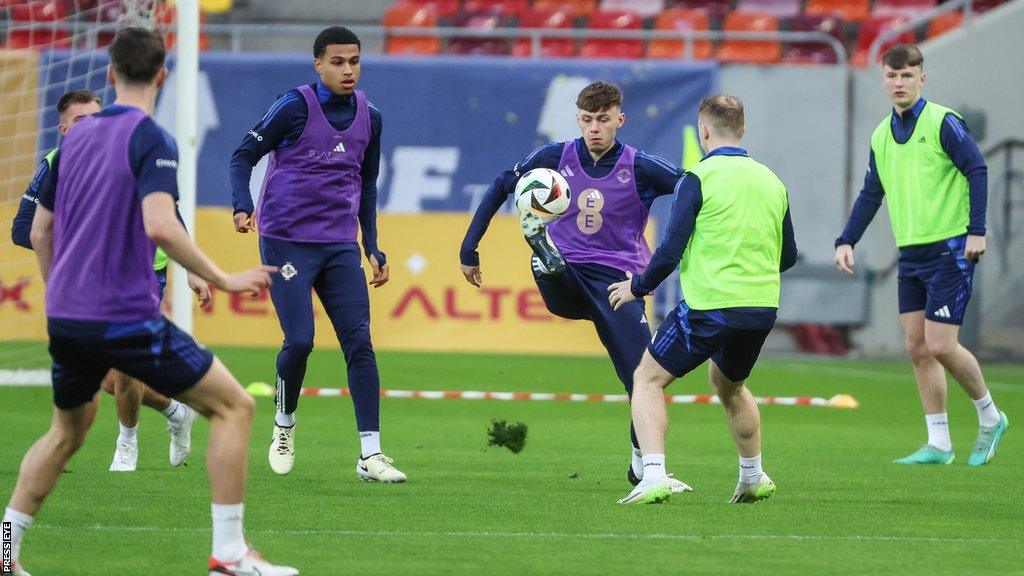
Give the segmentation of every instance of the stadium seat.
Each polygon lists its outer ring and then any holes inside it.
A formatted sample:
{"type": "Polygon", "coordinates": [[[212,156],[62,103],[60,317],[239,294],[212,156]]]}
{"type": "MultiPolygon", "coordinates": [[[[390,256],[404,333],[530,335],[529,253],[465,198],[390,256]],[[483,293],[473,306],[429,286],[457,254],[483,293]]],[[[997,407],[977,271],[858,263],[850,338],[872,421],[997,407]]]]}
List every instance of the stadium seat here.
{"type": "Polygon", "coordinates": [[[465,0],[463,7],[464,12],[472,14],[477,13],[490,13],[502,16],[518,18],[530,8],[529,0],[465,0]]]}
{"type": "Polygon", "coordinates": [[[392,36],[387,34],[388,28],[402,27],[437,28],[438,16],[433,7],[424,3],[406,2],[400,2],[387,10],[384,14],[382,22],[385,32],[385,50],[387,54],[429,55],[440,53],[440,40],[438,36],[392,36]]]}
{"type": "Polygon", "coordinates": [[[811,16],[838,16],[848,22],[861,22],[869,16],[870,12],[870,0],[807,0],[804,13],[811,16]]]}
{"type": "MultiPolygon", "coordinates": [[[[164,26],[167,29],[173,30],[176,19],[176,7],[172,4],[160,4],[157,9],[156,18],[157,23],[164,26]]],[[[100,15],[104,18],[110,18],[111,23],[117,21],[121,15],[121,7],[116,6],[111,9],[104,9],[100,15]]],[[[201,51],[210,50],[210,39],[207,34],[200,32],[199,39],[199,47],[201,51]]],[[[167,31],[164,35],[164,41],[167,48],[170,49],[174,47],[176,43],[176,33],[167,31]]],[[[206,14],[200,10],[200,26],[206,23],[207,19],[206,14]]]]}
{"type": "Polygon", "coordinates": [[[733,8],[732,0],[683,0],[675,6],[690,9],[697,9],[704,10],[711,18],[724,19],[726,15],[732,12],[733,8]]]}
{"type": "Polygon", "coordinates": [[[908,18],[913,18],[937,6],[936,0],[876,0],[874,7],[872,11],[872,16],[902,16],[908,18]]]}
{"type": "Polygon", "coordinates": [[[801,0],[739,0],[736,9],[737,12],[750,12],[770,14],[778,18],[788,18],[800,14],[801,8],[801,0]]]}
{"type": "MultiPolygon", "coordinates": [[[[520,23],[520,28],[553,29],[571,29],[573,25],[573,20],[569,12],[529,10],[521,16],[520,23]]],[[[540,56],[557,58],[577,56],[577,43],[575,38],[542,38],[540,56]]],[[[522,57],[533,56],[533,51],[531,38],[518,38],[513,46],[512,55],[522,57]]]]}
{"type": "MultiPolygon", "coordinates": [[[[816,42],[794,42],[783,45],[782,62],[792,64],[837,64],[837,56],[835,52],[830,46],[816,42]]],[[[837,17],[807,16],[796,16],[788,21],[788,30],[795,32],[824,32],[836,38],[841,43],[845,45],[846,32],[845,23],[837,17]]]]}
{"type": "Polygon", "coordinates": [[[430,8],[438,18],[443,18],[447,19],[456,16],[461,10],[461,0],[400,0],[400,3],[411,4],[423,8],[430,8]]]}
{"type": "MultiPolygon", "coordinates": [[[[903,24],[907,22],[907,18],[897,17],[879,16],[881,17],[871,17],[862,23],[859,30],[851,63],[858,66],[865,66],[870,64],[868,61],[871,44],[882,32],[903,24]]],[[[915,43],[916,39],[912,31],[908,31],[903,34],[883,44],[879,52],[880,55],[893,45],[900,43],[915,43]]]]}
{"type": "Polygon", "coordinates": [[[579,17],[588,16],[598,9],[598,0],[534,0],[532,5],[534,10],[553,11],[566,11],[570,13],[575,17],[579,17]]]}
{"type": "Polygon", "coordinates": [[[947,32],[960,26],[963,20],[963,14],[957,11],[941,14],[932,19],[928,24],[926,36],[929,39],[937,37],[947,32]]]}
{"type": "MultiPolygon", "coordinates": [[[[465,36],[467,37],[453,37],[449,39],[446,50],[447,53],[462,55],[510,55],[510,42],[504,38],[484,38],[465,36]]],[[[479,13],[475,14],[464,14],[456,17],[453,21],[454,25],[462,28],[480,30],[494,29],[500,26],[502,22],[499,15],[491,13],[479,13]]]]}
{"type": "MultiPolygon", "coordinates": [[[[662,12],[655,20],[654,29],[659,31],[670,30],[706,30],[710,28],[708,14],[702,10],[694,10],[682,8],[672,8],[662,12]]],[[[686,53],[685,48],[685,41],[659,39],[651,41],[648,47],[648,58],[684,58],[686,53]]],[[[700,60],[711,59],[713,54],[712,43],[708,40],[698,40],[693,43],[693,58],[700,60]]]]}
{"type": "Polygon", "coordinates": [[[972,7],[975,12],[979,13],[983,13],[996,7],[1004,3],[1007,0],[975,0],[972,7]]]}
{"type": "Polygon", "coordinates": [[[648,18],[656,15],[665,9],[665,5],[664,0],[601,0],[599,9],[603,11],[630,11],[635,13],[644,18],[648,18]]]}
{"type": "Polygon", "coordinates": [[[69,31],[53,28],[41,27],[14,29],[29,24],[39,24],[64,20],[67,16],[65,3],[54,0],[30,0],[9,5],[9,35],[5,46],[10,49],[39,48],[71,48],[71,35],[69,31]]]}
{"type": "MultiPolygon", "coordinates": [[[[781,57],[781,46],[779,42],[771,40],[766,41],[726,40],[719,46],[718,61],[729,63],[747,63],[768,64],[777,63],[781,57]]],[[[778,32],[777,18],[769,14],[733,12],[726,17],[723,30],[737,32],[778,32]]]]}
{"type": "MultiPolygon", "coordinates": [[[[580,53],[581,57],[590,58],[642,58],[644,54],[644,43],[640,40],[589,38],[584,40],[580,53]]],[[[640,30],[642,22],[639,16],[635,13],[623,11],[597,11],[590,16],[587,27],[592,30],[640,30]]]]}

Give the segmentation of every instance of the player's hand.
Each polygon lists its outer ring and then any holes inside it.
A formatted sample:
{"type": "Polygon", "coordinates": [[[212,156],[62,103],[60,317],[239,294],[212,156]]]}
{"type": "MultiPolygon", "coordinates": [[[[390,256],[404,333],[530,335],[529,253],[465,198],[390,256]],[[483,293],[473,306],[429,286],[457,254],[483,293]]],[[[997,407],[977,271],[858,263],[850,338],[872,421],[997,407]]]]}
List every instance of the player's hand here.
{"type": "Polygon", "coordinates": [[[207,282],[189,271],[188,276],[188,284],[191,290],[197,295],[197,299],[201,310],[208,311],[212,308],[212,296],[210,288],[207,282]]]}
{"type": "Polygon", "coordinates": [[[986,250],[986,241],[985,236],[969,235],[968,234],[964,253],[967,260],[973,262],[977,262],[986,250]]]}
{"type": "Polygon", "coordinates": [[[853,246],[846,244],[837,247],[834,258],[834,262],[838,269],[851,275],[854,274],[854,265],[853,246]]]}
{"type": "Polygon", "coordinates": [[[255,230],[252,215],[240,212],[234,215],[233,219],[236,232],[243,233],[247,233],[255,230]]]}
{"type": "Polygon", "coordinates": [[[235,293],[249,293],[254,297],[258,296],[272,284],[270,274],[278,273],[278,267],[274,266],[261,266],[256,268],[233,274],[227,275],[217,286],[224,291],[235,293]]]}
{"type": "Polygon", "coordinates": [[[469,283],[479,288],[482,284],[482,275],[480,266],[473,266],[461,265],[462,272],[469,283]]]}
{"type": "Polygon", "coordinates": [[[381,267],[375,255],[370,255],[368,259],[371,265],[373,272],[373,277],[370,281],[370,285],[377,289],[385,284],[389,281],[389,267],[386,263],[381,267]]]}
{"type": "Polygon", "coordinates": [[[623,305],[636,299],[631,289],[631,286],[633,274],[627,271],[626,273],[627,277],[626,280],[612,284],[608,287],[609,295],[609,302],[612,306],[613,310],[617,310],[623,305]]]}

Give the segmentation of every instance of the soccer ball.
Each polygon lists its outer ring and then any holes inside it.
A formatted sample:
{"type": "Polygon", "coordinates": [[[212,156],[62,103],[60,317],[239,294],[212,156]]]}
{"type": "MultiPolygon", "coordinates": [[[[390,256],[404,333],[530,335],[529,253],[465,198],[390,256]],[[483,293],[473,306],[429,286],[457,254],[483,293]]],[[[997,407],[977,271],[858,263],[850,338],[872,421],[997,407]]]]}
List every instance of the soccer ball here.
{"type": "Polygon", "coordinates": [[[554,221],[567,211],[570,205],[570,190],[568,184],[561,174],[554,170],[546,168],[538,168],[529,171],[520,177],[515,188],[515,204],[521,214],[530,213],[540,218],[546,222],[554,221]]]}

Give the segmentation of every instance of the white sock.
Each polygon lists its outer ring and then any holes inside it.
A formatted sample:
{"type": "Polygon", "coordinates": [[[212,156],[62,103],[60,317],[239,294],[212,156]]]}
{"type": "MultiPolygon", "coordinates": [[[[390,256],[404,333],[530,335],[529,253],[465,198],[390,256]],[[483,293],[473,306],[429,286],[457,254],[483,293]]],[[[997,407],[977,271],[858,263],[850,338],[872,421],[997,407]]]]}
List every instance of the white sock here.
{"type": "Polygon", "coordinates": [[[363,458],[376,454],[381,453],[380,442],[380,431],[360,431],[361,454],[363,458]]]}
{"type": "Polygon", "coordinates": [[[649,485],[660,481],[666,478],[665,458],[665,454],[647,454],[642,456],[643,474],[642,479],[642,483],[649,485]]]}
{"type": "Polygon", "coordinates": [[[934,447],[944,451],[948,451],[952,450],[952,446],[949,431],[948,420],[947,413],[938,413],[936,414],[926,414],[926,421],[928,433],[928,443],[934,447]]]}
{"type": "Polygon", "coordinates": [[[223,562],[233,562],[242,558],[248,551],[243,532],[244,503],[230,505],[212,504],[213,538],[213,557],[223,562]]]}
{"type": "Polygon", "coordinates": [[[634,475],[639,479],[643,479],[644,475],[644,470],[642,457],[642,453],[637,447],[631,447],[631,467],[634,475]]]}
{"type": "Polygon", "coordinates": [[[761,454],[749,458],[739,457],[739,481],[748,484],[756,482],[763,474],[761,459],[761,454]]]}
{"type": "Polygon", "coordinates": [[[170,403],[168,407],[161,411],[168,421],[168,422],[177,426],[182,423],[187,413],[187,407],[183,404],[173,399],[170,399],[170,403]]]}
{"type": "Polygon", "coordinates": [[[295,426],[295,413],[288,414],[278,411],[275,416],[275,422],[277,426],[282,427],[289,428],[295,426]]]}
{"type": "Polygon", "coordinates": [[[119,424],[119,436],[117,442],[121,443],[136,444],[137,440],[136,434],[138,425],[129,428],[123,425],[119,424]]]}
{"type": "Polygon", "coordinates": [[[8,507],[4,510],[3,523],[11,522],[11,542],[12,546],[11,553],[11,562],[16,564],[19,560],[20,546],[24,535],[31,525],[33,520],[32,516],[19,512],[8,507]]]}
{"type": "Polygon", "coordinates": [[[988,428],[996,426],[1000,420],[1000,415],[988,391],[982,398],[973,401],[978,413],[979,421],[980,426],[988,428]]]}

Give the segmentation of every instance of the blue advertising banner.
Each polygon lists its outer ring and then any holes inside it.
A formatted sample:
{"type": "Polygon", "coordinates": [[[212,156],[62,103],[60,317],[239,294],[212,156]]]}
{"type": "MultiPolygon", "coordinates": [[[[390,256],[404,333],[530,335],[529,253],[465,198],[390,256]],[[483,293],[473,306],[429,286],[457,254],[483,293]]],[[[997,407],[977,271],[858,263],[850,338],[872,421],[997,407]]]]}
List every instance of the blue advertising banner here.
{"type": "MultiPolygon", "coordinates": [[[[450,57],[414,58],[367,56],[363,61],[361,88],[382,112],[384,121],[379,203],[383,212],[470,211],[495,177],[544,143],[577,137],[575,98],[580,89],[594,80],[612,81],[624,89],[626,124],[619,134],[623,141],[676,163],[681,162],[684,125],[695,123],[698,101],[717,88],[717,66],[713,63],[626,61],[547,60],[450,57]]],[[[312,55],[203,53],[196,109],[200,140],[198,204],[210,206],[231,205],[228,165],[234,149],[281,93],[294,86],[317,81],[312,55]]],[[[45,128],[57,126],[54,104],[64,91],[79,88],[102,89],[105,85],[105,55],[72,58],[55,53],[42,55],[45,74],[40,79],[46,113],[41,120],[45,128]]],[[[154,113],[159,122],[173,131],[174,85],[172,71],[154,113]]],[[[56,130],[44,130],[39,149],[46,150],[56,144],[56,130]]],[[[114,96],[106,89],[103,103],[109,103],[114,96]]]]}

